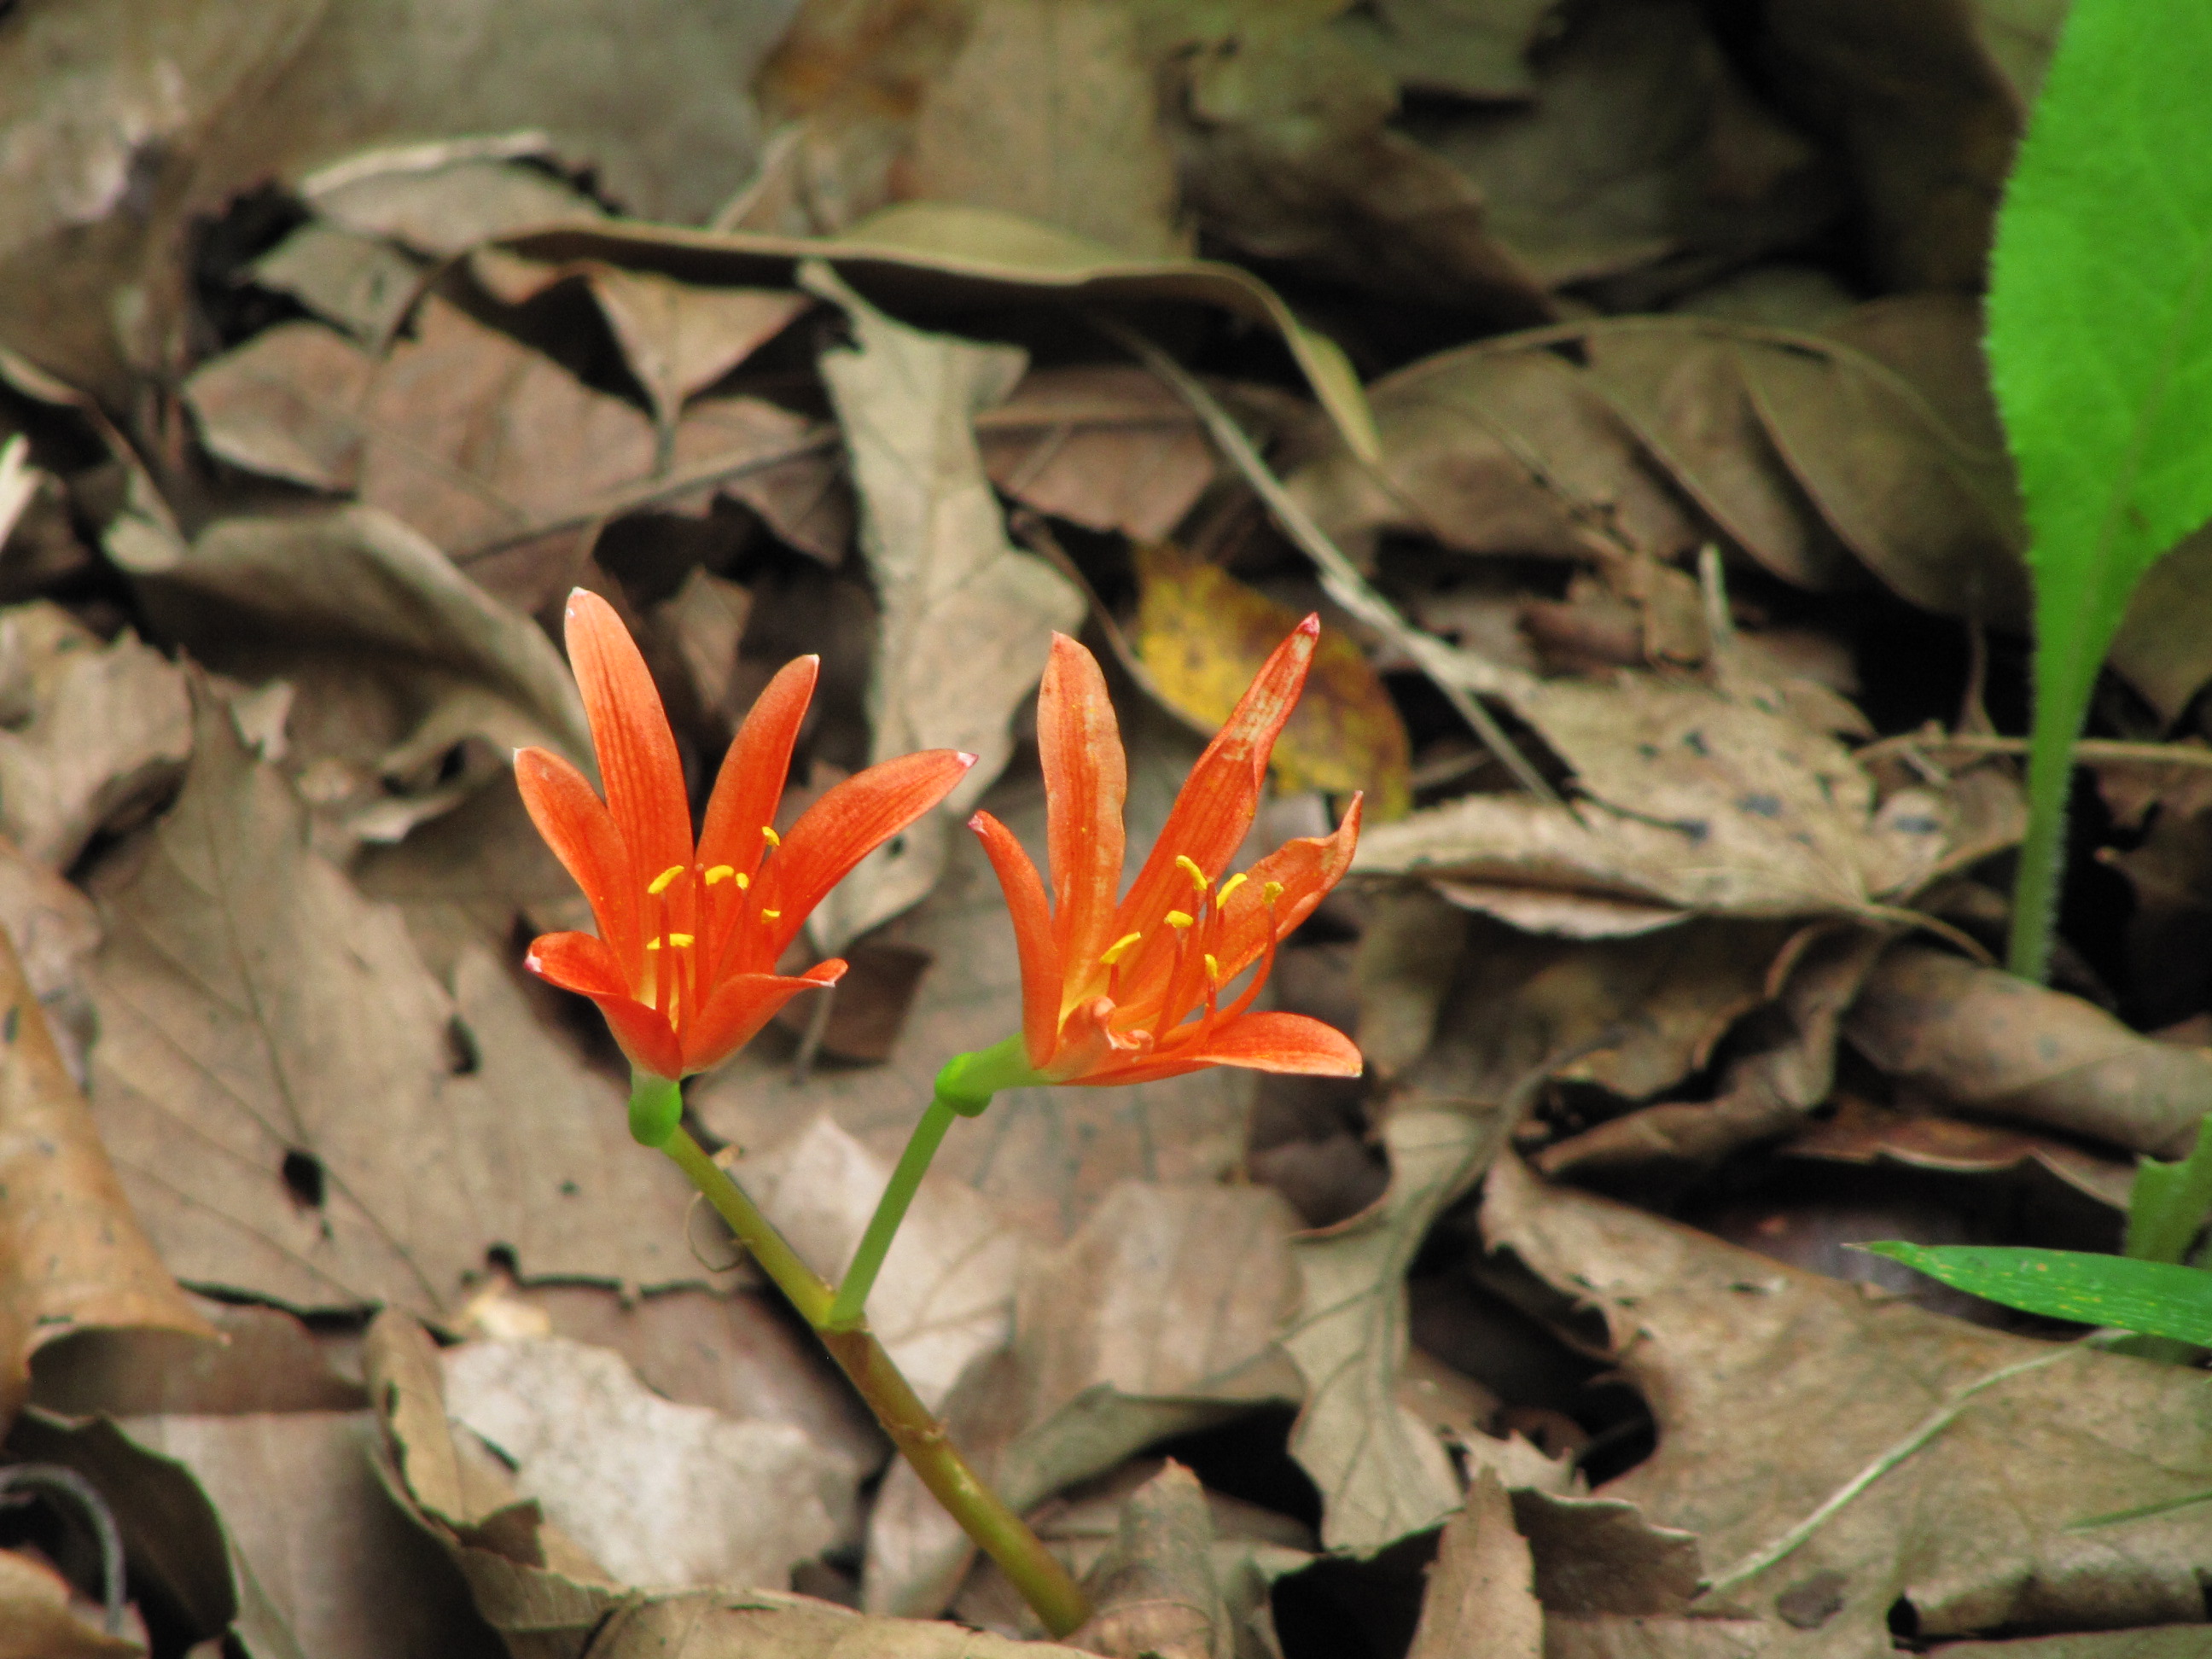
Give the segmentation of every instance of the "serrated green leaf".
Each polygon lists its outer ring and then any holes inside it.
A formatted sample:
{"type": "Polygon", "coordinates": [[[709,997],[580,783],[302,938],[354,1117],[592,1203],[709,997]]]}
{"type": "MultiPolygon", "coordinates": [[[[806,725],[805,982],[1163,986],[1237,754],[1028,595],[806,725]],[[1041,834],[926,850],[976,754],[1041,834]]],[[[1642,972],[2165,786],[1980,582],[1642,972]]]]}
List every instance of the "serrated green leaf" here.
{"type": "Polygon", "coordinates": [[[2206,1346],[2212,1345],[2212,1273],[2183,1266],[2089,1253],[2024,1248],[1962,1246],[1926,1247],[1890,1241],[1865,1247],[1958,1289],[2028,1312],[2099,1326],[2112,1326],[2206,1346]]]}
{"type": "Polygon", "coordinates": [[[2212,10],[2191,0],[2078,0],[2068,22],[2007,190],[1993,252],[1988,348],[1996,392],[2023,491],[2036,588],[2036,709],[2030,793],[2033,814],[2015,912],[2013,967],[2038,978],[2044,965],[2070,753],[2099,668],[2136,584],[2159,556],[2212,515],[2212,143],[2201,88],[2212,77],[2212,10]]]}

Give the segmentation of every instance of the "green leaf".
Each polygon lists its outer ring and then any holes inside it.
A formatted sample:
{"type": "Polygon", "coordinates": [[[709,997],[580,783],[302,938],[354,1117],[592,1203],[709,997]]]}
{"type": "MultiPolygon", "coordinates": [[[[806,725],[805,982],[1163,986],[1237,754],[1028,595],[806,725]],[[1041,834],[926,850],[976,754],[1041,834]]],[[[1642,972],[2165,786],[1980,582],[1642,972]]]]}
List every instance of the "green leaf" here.
{"type": "Polygon", "coordinates": [[[2023,142],[2000,216],[1992,260],[1988,347],[1995,388],[2024,497],[2036,590],[2036,703],[2030,778],[2031,822],[2015,899],[2012,967],[2039,979],[2047,956],[2070,757],[2100,665],[2137,583],[2159,556],[2212,515],[2212,129],[2201,89],[2212,77],[2212,10],[2194,0],[2076,0],[2023,142]]]}
{"type": "Polygon", "coordinates": [[[2178,1265],[2096,1254],[2022,1248],[1958,1246],[1928,1247],[1890,1241],[1865,1247],[1973,1295],[2039,1315],[2212,1346],[2212,1273],[2178,1265]]]}
{"type": "Polygon", "coordinates": [[[2196,1143],[2185,1159],[2172,1164],[2142,1158],[2131,1191],[2124,1253],[2133,1259],[2170,1263],[2182,1261],[2212,1209],[2212,1116],[2200,1121],[2196,1143]]]}

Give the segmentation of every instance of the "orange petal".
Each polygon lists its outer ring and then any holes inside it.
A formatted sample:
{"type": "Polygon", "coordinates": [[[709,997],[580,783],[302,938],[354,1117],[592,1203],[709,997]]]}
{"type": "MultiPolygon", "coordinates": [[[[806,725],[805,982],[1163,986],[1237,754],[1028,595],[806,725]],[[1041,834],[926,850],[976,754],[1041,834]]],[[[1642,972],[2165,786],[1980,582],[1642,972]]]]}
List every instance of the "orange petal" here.
{"type": "Polygon", "coordinates": [[[718,1066],[754,1036],[777,1011],[799,992],[833,986],[844,974],[848,964],[841,959],[830,959],[797,977],[755,973],[736,975],[718,983],[702,1011],[690,1024],[684,1035],[683,1061],[686,1073],[705,1071],[718,1066]]]}
{"type": "Polygon", "coordinates": [[[987,812],[978,811],[969,821],[998,876],[1013,924],[1021,977],[1024,1044],[1032,1068],[1045,1070],[1056,1046],[1063,986],[1062,957],[1041,879],[1027,852],[1001,823],[987,812]]]}
{"type": "Polygon", "coordinates": [[[1125,854],[1123,818],[1127,786],[1126,757],[1103,673],[1092,654],[1073,638],[1055,633],[1038,697],[1038,740],[1048,801],[1048,849],[1055,905],[1055,936],[1061,960],[1089,962],[1109,945],[1125,854]]]}
{"type": "Polygon", "coordinates": [[[788,775],[792,754],[818,673],[819,658],[811,655],[796,659],[780,670],[753,704],[725,757],[707,809],[699,841],[698,862],[709,868],[726,863],[750,875],[762,851],[762,827],[771,825],[788,775]]]}
{"type": "Polygon", "coordinates": [[[1255,813],[1273,743],[1297,702],[1313,657],[1319,632],[1318,616],[1309,616],[1269,657],[1229,718],[1194,767],[1148,859],[1120,907],[1113,928],[1116,935],[1149,926],[1170,908],[1188,908],[1191,884],[1175,861],[1178,854],[1192,860],[1209,878],[1219,876],[1248,832],[1255,813]]]}
{"type": "Polygon", "coordinates": [[[1117,1006],[1111,998],[1098,996],[1090,999],[1069,1013],[1060,1031],[1051,1064],[1036,1067],[1053,1083],[1071,1085],[1121,1081],[1121,1073],[1135,1060],[1151,1052],[1150,1037],[1126,1036],[1115,1032],[1110,1021],[1117,1006]]]}
{"type": "Polygon", "coordinates": [[[1278,943],[1302,923],[1347,871],[1356,847],[1362,815],[1362,797],[1355,794],[1336,830],[1328,838],[1294,838],[1253,866],[1222,910],[1222,930],[1214,951],[1226,980],[1242,971],[1267,948],[1271,924],[1278,943]],[[1269,881],[1280,883],[1284,890],[1273,908],[1272,923],[1264,889],[1269,881]]]}
{"type": "Polygon", "coordinates": [[[571,593],[567,608],[566,642],[590,724],[609,811],[629,856],[631,871],[640,889],[662,871],[693,861],[690,814],[679,755],[659,697],[638,649],[611,605],[597,595],[580,587],[571,593]]]}
{"type": "Polygon", "coordinates": [[[1309,1017],[1279,1012],[1248,1013],[1222,1023],[1200,1043],[1188,1047],[1176,1046],[1137,1057],[1100,1075],[1071,1081],[1118,1085],[1144,1083],[1218,1065],[1297,1074],[1355,1077],[1361,1073],[1364,1062],[1355,1043],[1334,1028],[1309,1017]]]}
{"type": "Polygon", "coordinates": [[[533,941],[523,965],[549,982],[589,997],[599,1008],[617,1042],[635,1066],[663,1078],[679,1079],[684,1073],[682,1048],[665,1017],[635,998],[611,951],[599,939],[576,932],[544,935],[533,941]]]}
{"type": "Polygon", "coordinates": [[[793,937],[811,909],[868,853],[912,823],[945,796],[974,763],[975,756],[940,749],[911,754],[871,767],[834,787],[802,815],[765,866],[763,904],[782,913],[766,932],[772,960],[793,937]]]}
{"type": "Polygon", "coordinates": [[[607,810],[580,772],[564,758],[540,748],[518,750],[514,762],[517,785],[534,824],[580,887],[592,908],[599,929],[629,983],[641,979],[643,927],[639,908],[643,895],[634,879],[629,858],[607,810]]]}

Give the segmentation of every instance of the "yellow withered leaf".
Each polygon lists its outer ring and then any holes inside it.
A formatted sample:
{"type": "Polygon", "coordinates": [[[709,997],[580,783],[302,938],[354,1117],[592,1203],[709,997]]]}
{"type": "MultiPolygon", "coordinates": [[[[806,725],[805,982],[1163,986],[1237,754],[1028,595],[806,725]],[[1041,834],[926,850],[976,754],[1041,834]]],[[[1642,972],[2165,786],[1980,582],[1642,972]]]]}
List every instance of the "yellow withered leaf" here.
{"type": "MultiPolygon", "coordinates": [[[[1137,654],[1162,696],[1181,712],[1209,726],[1225,720],[1267,656],[1300,621],[1299,613],[1239,581],[1229,573],[1170,544],[1151,544],[1137,549],[1139,599],[1135,639],[1137,654]]],[[[1340,631],[1324,627],[1305,692],[1275,748],[1273,763],[1281,787],[1341,794],[1364,789],[1372,818],[1387,821],[1410,810],[1410,744],[1403,722],[1375,670],[1355,641],[1340,631]]]]}

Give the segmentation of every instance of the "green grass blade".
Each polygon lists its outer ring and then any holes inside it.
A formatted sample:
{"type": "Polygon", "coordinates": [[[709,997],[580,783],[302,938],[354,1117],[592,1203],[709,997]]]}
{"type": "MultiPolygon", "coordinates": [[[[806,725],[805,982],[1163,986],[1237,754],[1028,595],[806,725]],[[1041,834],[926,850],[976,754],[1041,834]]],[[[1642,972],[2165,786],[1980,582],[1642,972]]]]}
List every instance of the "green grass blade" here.
{"type": "Polygon", "coordinates": [[[2098,671],[2137,582],[2159,556],[2212,515],[2212,8],[2197,0],[2075,0],[2008,186],[1992,258],[1988,349],[1995,390],[2023,491],[2036,592],[2035,711],[2029,779],[2030,826],[2021,857],[2009,958],[2015,971],[2039,980],[2047,963],[2072,754],[2098,671]]]}
{"type": "Polygon", "coordinates": [[[1865,1247],[1959,1289],[2025,1311],[2099,1326],[2109,1326],[2212,1346],[2212,1273],[2179,1265],[2087,1253],[2020,1248],[1956,1246],[1927,1247],[1891,1241],[1865,1247]]]}
{"type": "Polygon", "coordinates": [[[2181,1262],[2212,1209],[2212,1115],[2200,1121],[2197,1141],[2186,1158],[2175,1164],[2142,1158],[2131,1191],[2124,1253],[2130,1257],[2153,1261],[2181,1262]]]}

